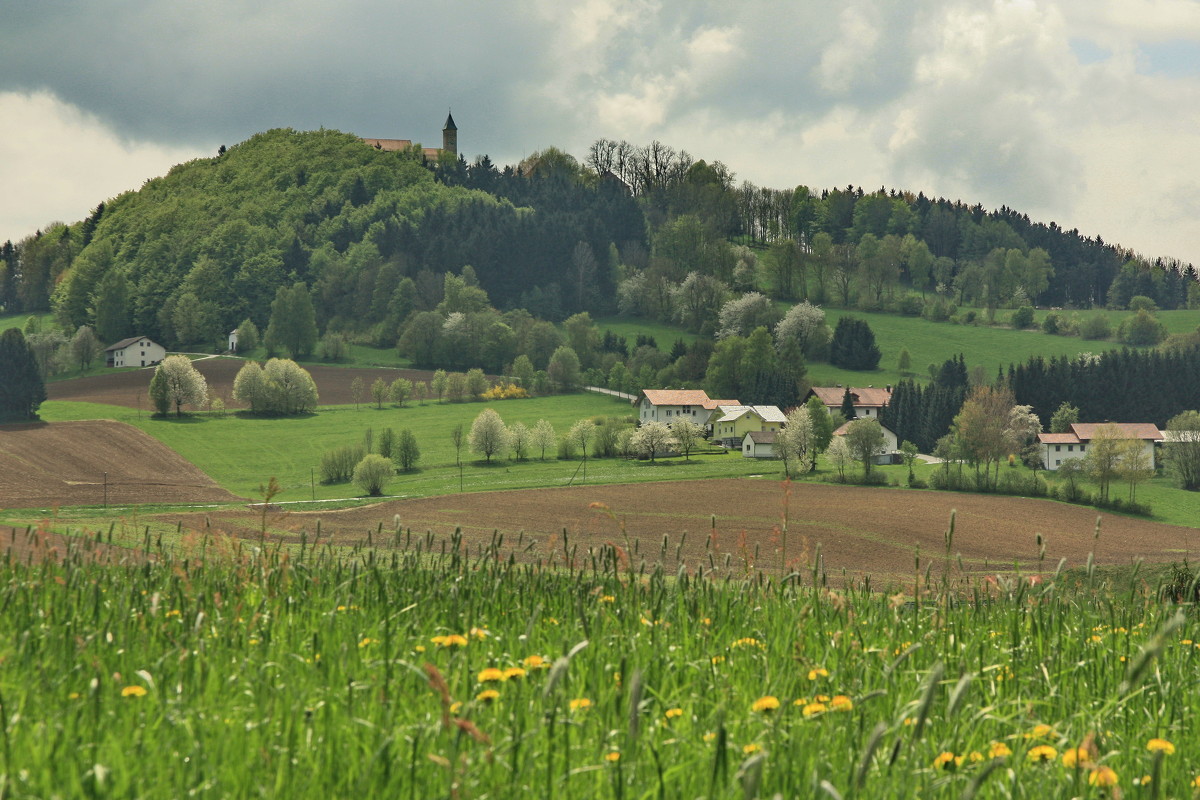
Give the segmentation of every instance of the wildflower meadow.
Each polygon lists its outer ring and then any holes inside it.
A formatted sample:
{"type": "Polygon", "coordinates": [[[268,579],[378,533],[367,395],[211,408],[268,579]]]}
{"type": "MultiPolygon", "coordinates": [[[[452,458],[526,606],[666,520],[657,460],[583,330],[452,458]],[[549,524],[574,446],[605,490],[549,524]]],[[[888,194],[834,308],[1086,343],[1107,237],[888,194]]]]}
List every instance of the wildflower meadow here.
{"type": "Polygon", "coordinates": [[[526,564],[501,541],[467,554],[459,541],[413,536],[408,549],[256,546],[207,534],[188,555],[149,548],[125,565],[100,565],[82,537],[54,558],[4,564],[0,586],[1,792],[10,797],[283,797],[906,798],[1191,797],[1200,783],[1200,729],[1195,724],[1200,657],[1192,610],[1133,578],[1122,591],[1098,584],[1094,572],[1033,583],[1017,574],[982,581],[929,570],[888,591],[826,584],[819,571],[723,576],[634,562],[633,554],[612,544],[574,552],[564,565],[526,564]]]}

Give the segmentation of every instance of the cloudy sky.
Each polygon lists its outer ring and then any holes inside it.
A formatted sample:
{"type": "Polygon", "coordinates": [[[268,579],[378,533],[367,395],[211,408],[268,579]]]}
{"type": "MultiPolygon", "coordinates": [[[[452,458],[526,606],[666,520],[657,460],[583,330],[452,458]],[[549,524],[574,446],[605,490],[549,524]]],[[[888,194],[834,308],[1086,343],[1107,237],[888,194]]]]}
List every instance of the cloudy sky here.
{"type": "Polygon", "coordinates": [[[886,186],[1015,209],[1153,256],[1171,256],[1200,264],[1200,6],[1198,0],[819,0],[712,0],[438,0],[45,0],[7,4],[0,16],[0,239],[19,239],[52,220],[80,220],[98,202],[165,172],[170,166],[275,127],[333,128],[373,137],[410,138],[436,146],[448,108],[458,124],[460,152],[506,164],[551,144],[582,157],[591,141],[604,137],[644,144],[656,139],[703,159],[723,161],[740,179],[771,187],[886,186]]]}

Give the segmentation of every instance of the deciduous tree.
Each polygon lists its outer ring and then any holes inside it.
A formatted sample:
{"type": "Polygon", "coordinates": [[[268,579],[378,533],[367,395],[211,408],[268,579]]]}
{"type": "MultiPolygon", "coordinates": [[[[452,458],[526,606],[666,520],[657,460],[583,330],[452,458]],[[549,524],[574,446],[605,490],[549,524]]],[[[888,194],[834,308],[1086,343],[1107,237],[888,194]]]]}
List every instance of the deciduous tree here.
{"type": "Polygon", "coordinates": [[[1168,435],[1163,447],[1167,468],[1183,489],[1194,491],[1200,489],[1200,412],[1193,410],[1183,412],[1170,419],[1167,424],[1168,435]]]}
{"type": "Polygon", "coordinates": [[[652,421],[643,424],[634,434],[631,440],[631,445],[635,451],[644,456],[648,456],[651,462],[655,461],[656,456],[674,447],[678,444],[669,426],[665,422],[652,421]]]}
{"type": "Polygon", "coordinates": [[[47,399],[44,382],[38,370],[35,358],[20,328],[11,328],[0,333],[0,421],[36,419],[38,406],[47,399]]]}
{"type": "Polygon", "coordinates": [[[472,424],[469,436],[469,444],[472,451],[484,457],[489,464],[493,455],[503,456],[508,446],[508,436],[507,429],[500,416],[495,410],[489,408],[483,410],[476,418],[472,424]]]}
{"type": "Polygon", "coordinates": [[[169,404],[174,406],[178,417],[182,415],[182,405],[186,403],[198,407],[203,405],[207,399],[207,385],[204,376],[195,368],[187,357],[182,355],[172,355],[166,357],[156,368],[156,373],[162,373],[165,393],[169,404]]]}
{"type": "Polygon", "coordinates": [[[372,453],[365,456],[359,461],[354,470],[353,480],[365,493],[371,496],[380,496],[395,471],[393,464],[391,460],[381,455],[372,453]]]}

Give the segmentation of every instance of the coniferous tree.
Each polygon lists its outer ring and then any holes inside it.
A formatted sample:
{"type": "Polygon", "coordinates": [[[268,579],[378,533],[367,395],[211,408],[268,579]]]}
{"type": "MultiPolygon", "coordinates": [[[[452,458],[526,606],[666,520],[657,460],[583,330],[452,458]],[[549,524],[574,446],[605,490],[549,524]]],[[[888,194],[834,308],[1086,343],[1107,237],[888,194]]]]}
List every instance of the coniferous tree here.
{"type": "Polygon", "coordinates": [[[876,343],[874,333],[866,322],[852,317],[842,317],[837,324],[830,347],[830,361],[833,365],[855,370],[872,370],[877,367],[881,357],[881,353],[876,343]]]}
{"type": "Polygon", "coordinates": [[[38,406],[46,399],[45,386],[34,355],[20,329],[11,328],[0,334],[0,421],[10,421],[36,419],[38,406]]]}

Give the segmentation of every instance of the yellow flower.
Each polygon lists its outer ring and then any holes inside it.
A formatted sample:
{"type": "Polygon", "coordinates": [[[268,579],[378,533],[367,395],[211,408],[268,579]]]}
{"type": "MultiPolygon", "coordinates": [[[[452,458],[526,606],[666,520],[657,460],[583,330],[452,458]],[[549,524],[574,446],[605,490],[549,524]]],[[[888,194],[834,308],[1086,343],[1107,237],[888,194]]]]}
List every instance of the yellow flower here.
{"type": "Polygon", "coordinates": [[[511,667],[503,671],[503,680],[524,678],[527,674],[526,670],[520,667],[511,667]]]}
{"type": "Polygon", "coordinates": [[[599,603],[610,603],[610,604],[615,602],[615,597],[611,595],[604,595],[599,598],[599,603]]]}
{"type": "Polygon", "coordinates": [[[935,758],[932,765],[934,769],[953,770],[957,765],[956,758],[954,753],[949,751],[944,751],[935,758]]]}
{"type": "Polygon", "coordinates": [[[71,692],[68,696],[68,700],[75,700],[80,698],[80,692],[71,692]]]}
{"type": "Polygon", "coordinates": [[[462,707],[462,703],[458,701],[451,703],[449,710],[451,714],[456,714],[460,711],[462,707]]]}
{"type": "Polygon", "coordinates": [[[1004,758],[1011,755],[1011,750],[1004,742],[993,742],[989,748],[989,757],[994,758],[1004,758]]]}
{"type": "Polygon", "coordinates": [[[459,634],[451,634],[453,635],[438,636],[432,637],[430,641],[442,647],[466,646],[468,642],[467,638],[459,634]]]}
{"type": "Polygon", "coordinates": [[[1200,789],[1200,776],[1195,777],[1191,783],[1192,787],[1200,789]]]}
{"type": "Polygon", "coordinates": [[[165,613],[165,617],[180,617],[182,612],[178,609],[173,609],[165,613]]]}
{"type": "Polygon", "coordinates": [[[490,702],[499,698],[501,693],[494,689],[488,689],[479,693],[476,697],[476,701],[490,702]]]}
{"type": "Polygon", "coordinates": [[[819,694],[814,697],[814,699],[816,702],[829,704],[831,698],[827,695],[819,694]]]}
{"type": "Polygon", "coordinates": [[[472,627],[469,632],[471,636],[481,641],[487,638],[490,634],[488,630],[476,627],[472,627]]]}
{"type": "Polygon", "coordinates": [[[1057,756],[1057,752],[1054,747],[1047,745],[1039,745],[1028,751],[1027,756],[1028,760],[1032,762],[1042,762],[1054,760],[1057,756]]]}
{"type": "Polygon", "coordinates": [[[611,751],[604,756],[605,760],[611,763],[614,763],[620,760],[621,754],[617,751],[611,751]]]}
{"type": "Polygon", "coordinates": [[[1054,732],[1052,726],[1045,724],[1038,724],[1031,731],[1024,734],[1024,738],[1029,739],[1036,739],[1045,738],[1053,735],[1054,732]]]}
{"type": "Polygon", "coordinates": [[[540,655],[532,655],[523,659],[524,666],[529,669],[541,669],[548,668],[550,665],[546,658],[540,655]]]}
{"type": "Polygon", "coordinates": [[[1089,772],[1088,781],[1089,785],[1101,787],[1109,787],[1117,785],[1119,779],[1117,773],[1109,767],[1105,766],[1101,766],[1089,772]]]}
{"type": "Polygon", "coordinates": [[[1081,747],[1078,747],[1069,749],[1062,754],[1062,761],[1063,765],[1068,768],[1074,768],[1078,766],[1085,766],[1090,764],[1092,759],[1087,750],[1081,747]]]}
{"type": "Polygon", "coordinates": [[[780,702],[775,696],[763,696],[756,700],[751,707],[751,711],[762,713],[773,711],[780,707],[780,702]]]}
{"type": "Polygon", "coordinates": [[[822,677],[828,677],[829,673],[827,669],[818,667],[810,670],[808,674],[808,680],[815,681],[822,677]]]}
{"type": "Polygon", "coordinates": [[[358,646],[361,648],[364,648],[374,643],[376,640],[366,637],[360,641],[358,646]]]}
{"type": "Polygon", "coordinates": [[[733,642],[732,647],[734,648],[751,647],[757,647],[761,649],[765,646],[760,641],[752,637],[744,637],[733,642]]]}
{"type": "Polygon", "coordinates": [[[258,645],[260,642],[260,640],[256,638],[252,638],[248,640],[248,644],[252,646],[258,645]]]}
{"type": "Polygon", "coordinates": [[[495,668],[485,668],[477,674],[477,681],[480,683],[502,681],[506,680],[505,674],[501,669],[495,668]]]}
{"type": "Polygon", "coordinates": [[[143,686],[137,685],[131,685],[123,688],[121,692],[121,697],[142,697],[146,695],[147,691],[143,686]]]}
{"type": "Polygon", "coordinates": [[[591,707],[592,703],[589,698],[577,698],[570,700],[569,705],[570,710],[573,711],[586,709],[591,707]]]}
{"type": "Polygon", "coordinates": [[[1175,753],[1175,747],[1170,741],[1159,738],[1152,738],[1147,743],[1146,748],[1149,752],[1156,753],[1161,752],[1165,755],[1171,755],[1175,753]]]}
{"type": "Polygon", "coordinates": [[[818,702],[814,702],[804,706],[802,712],[805,717],[812,717],[827,711],[827,708],[825,704],[818,702]]]}
{"type": "Polygon", "coordinates": [[[417,645],[415,648],[415,652],[422,653],[426,652],[426,649],[424,645],[417,645]]]}
{"type": "Polygon", "coordinates": [[[711,664],[716,665],[722,663],[726,660],[724,656],[715,656],[711,658],[711,664]]]}
{"type": "Polygon", "coordinates": [[[976,763],[980,762],[984,760],[984,756],[980,752],[976,751],[972,751],[968,754],[967,759],[972,763],[976,763]]]}
{"type": "Polygon", "coordinates": [[[704,743],[710,743],[717,738],[717,734],[714,732],[707,732],[702,736],[704,743]]]}
{"type": "Polygon", "coordinates": [[[682,716],[683,712],[681,708],[672,708],[666,710],[665,715],[666,719],[670,720],[671,719],[677,718],[682,716]]]}
{"type": "Polygon", "coordinates": [[[1132,783],[1136,786],[1142,786],[1149,785],[1152,781],[1152,775],[1147,774],[1139,778],[1134,778],[1132,783]]]}
{"type": "Polygon", "coordinates": [[[747,755],[753,754],[759,752],[762,748],[756,743],[752,743],[745,745],[742,749],[743,753],[747,755]]]}
{"type": "Polygon", "coordinates": [[[835,695],[830,702],[830,708],[834,711],[849,711],[853,709],[853,702],[848,696],[842,695],[835,695]]]}

